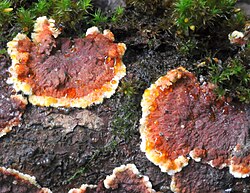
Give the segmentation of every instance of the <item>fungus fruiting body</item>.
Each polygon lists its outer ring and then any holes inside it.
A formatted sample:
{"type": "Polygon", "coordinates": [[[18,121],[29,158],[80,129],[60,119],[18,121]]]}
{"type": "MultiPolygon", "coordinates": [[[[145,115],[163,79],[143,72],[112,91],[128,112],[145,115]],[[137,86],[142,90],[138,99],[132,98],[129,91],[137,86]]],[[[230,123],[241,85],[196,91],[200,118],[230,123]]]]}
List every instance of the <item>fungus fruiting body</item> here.
{"type": "Polygon", "coordinates": [[[6,82],[8,75],[6,66],[3,63],[2,65],[1,60],[5,58],[0,56],[0,64],[1,63],[0,67],[0,119],[0,137],[4,136],[6,134],[11,131],[14,126],[16,126],[20,125],[21,121],[21,117],[24,112],[26,107],[27,101],[23,96],[14,92],[13,91],[6,82]]]}
{"type": "Polygon", "coordinates": [[[134,164],[129,164],[125,165],[121,165],[121,166],[114,169],[112,175],[107,176],[105,180],[100,182],[97,186],[95,185],[90,185],[84,184],[78,189],[75,188],[70,190],[69,193],[86,193],[84,192],[106,193],[110,192],[117,193],[123,192],[124,193],[153,193],[157,192],[153,189],[152,190],[152,185],[148,177],[140,174],[140,173],[134,164]]]}
{"type": "Polygon", "coordinates": [[[104,184],[105,188],[113,190],[119,190],[125,192],[144,193],[153,193],[156,191],[152,189],[152,185],[147,176],[144,176],[140,174],[140,173],[134,164],[126,164],[128,165],[123,165],[114,169],[112,175],[106,177],[105,181],[104,179],[104,184]]]}
{"type": "Polygon", "coordinates": [[[4,92],[4,90],[0,90],[1,95],[0,104],[1,109],[0,124],[0,137],[4,136],[6,134],[13,129],[11,128],[19,125],[21,118],[22,115],[25,109],[27,102],[27,100],[21,95],[17,95],[5,96],[5,94],[1,92],[4,92]]]}
{"type": "Polygon", "coordinates": [[[171,175],[182,170],[188,164],[190,157],[197,161],[201,161],[219,169],[228,167],[231,174],[238,178],[244,178],[250,176],[250,152],[244,147],[249,147],[249,131],[249,116],[247,112],[250,106],[243,106],[239,104],[228,103],[225,99],[218,99],[213,91],[215,86],[208,83],[200,84],[192,73],[188,72],[184,68],[180,67],[170,71],[164,76],[160,78],[145,91],[143,97],[141,104],[143,113],[140,122],[140,130],[142,142],[141,147],[150,161],[159,166],[163,172],[167,172],[171,175]]]}
{"type": "Polygon", "coordinates": [[[227,171],[214,168],[213,168],[206,164],[200,164],[190,160],[191,163],[180,172],[173,175],[170,187],[173,192],[178,193],[202,192],[226,192],[226,190],[230,190],[230,186],[233,182],[233,176],[228,173],[227,171]]]}
{"type": "Polygon", "coordinates": [[[8,169],[4,167],[0,167],[0,192],[9,192],[28,193],[52,193],[51,190],[50,190],[46,188],[42,188],[36,181],[35,177],[25,174],[22,173],[16,170],[8,168],[8,169]]]}
{"type": "Polygon", "coordinates": [[[49,106],[80,107],[84,108],[90,105],[101,103],[104,98],[109,98],[115,91],[121,78],[126,75],[126,68],[122,61],[122,57],[126,49],[125,43],[113,43],[114,39],[113,33],[108,30],[104,30],[103,34],[99,32],[98,28],[94,27],[88,29],[85,38],[77,38],[73,40],[67,39],[54,39],[59,35],[60,31],[55,28],[55,21],[45,17],[41,17],[36,20],[34,28],[34,33],[31,35],[32,41],[25,34],[18,34],[12,41],[8,42],[8,52],[12,60],[12,64],[9,70],[11,76],[8,81],[12,85],[16,91],[20,91],[29,96],[29,100],[33,105],[49,106]]]}
{"type": "Polygon", "coordinates": [[[83,193],[92,192],[96,192],[97,185],[92,185],[84,184],[79,188],[75,188],[71,189],[68,193],[83,193]]]}
{"type": "Polygon", "coordinates": [[[244,38],[244,34],[242,32],[236,31],[234,31],[228,35],[228,37],[230,41],[230,43],[235,44],[243,45],[245,43],[243,39],[244,38]]]}

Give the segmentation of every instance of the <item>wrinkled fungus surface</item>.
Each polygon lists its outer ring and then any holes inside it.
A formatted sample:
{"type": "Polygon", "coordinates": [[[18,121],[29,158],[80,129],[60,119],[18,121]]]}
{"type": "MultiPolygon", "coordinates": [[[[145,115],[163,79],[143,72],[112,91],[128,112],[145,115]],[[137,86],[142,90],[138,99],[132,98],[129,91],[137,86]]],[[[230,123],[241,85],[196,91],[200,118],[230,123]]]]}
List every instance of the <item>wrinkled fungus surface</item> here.
{"type": "Polygon", "coordinates": [[[152,185],[147,176],[144,176],[140,174],[140,173],[134,164],[128,164],[126,165],[121,165],[121,166],[114,169],[112,175],[106,177],[105,181],[100,181],[98,185],[90,185],[84,184],[78,189],[72,189],[68,192],[71,193],[85,193],[89,192],[94,193],[110,193],[108,192],[116,193],[155,193],[155,190],[152,189],[152,185]]]}
{"type": "Polygon", "coordinates": [[[37,183],[35,177],[30,176],[26,174],[21,173],[16,170],[12,169],[8,169],[3,167],[0,167],[0,193],[5,193],[9,192],[14,193],[52,193],[49,189],[45,188],[41,188],[37,183]]]}
{"type": "Polygon", "coordinates": [[[123,165],[114,169],[112,175],[106,177],[104,181],[104,186],[108,189],[110,189],[115,190],[119,192],[119,190],[124,192],[143,193],[152,193],[156,192],[152,189],[152,185],[147,176],[140,175],[139,171],[138,170],[134,164],[126,164],[128,165],[123,165]]]}
{"type": "Polygon", "coordinates": [[[229,103],[224,99],[217,99],[213,91],[215,85],[207,84],[200,85],[194,75],[180,67],[170,71],[164,76],[160,78],[145,91],[141,103],[143,112],[140,130],[142,140],[141,149],[145,152],[148,159],[160,167],[162,171],[171,174],[178,172],[187,165],[190,157],[197,161],[201,161],[209,164],[214,167],[222,169],[228,165],[230,173],[239,178],[243,178],[250,175],[250,164],[249,137],[249,106],[242,107],[238,104],[229,103]]]}
{"type": "Polygon", "coordinates": [[[2,64],[0,67],[0,118],[0,137],[4,135],[9,132],[12,128],[14,126],[15,126],[19,125],[21,117],[25,109],[27,102],[21,95],[16,95],[12,93],[14,92],[10,89],[6,83],[7,73],[6,69],[2,64]]]}
{"type": "Polygon", "coordinates": [[[173,175],[171,185],[171,190],[176,193],[189,193],[193,192],[197,193],[212,192],[225,192],[228,190],[230,190],[230,186],[233,182],[233,176],[228,173],[227,171],[213,168],[206,164],[201,164],[193,162],[195,161],[190,161],[192,162],[180,172],[173,175]]]}
{"type": "Polygon", "coordinates": [[[126,74],[126,69],[121,59],[124,54],[126,47],[124,43],[113,43],[114,39],[113,33],[108,30],[104,30],[103,34],[99,32],[96,27],[89,28],[86,33],[86,38],[77,38],[73,40],[67,39],[61,39],[57,41],[55,38],[59,35],[60,31],[55,28],[55,21],[51,19],[49,20],[45,17],[39,17],[36,21],[31,41],[25,34],[19,34],[11,41],[7,44],[8,48],[8,52],[12,60],[12,65],[9,69],[11,76],[8,83],[12,84],[16,91],[22,91],[29,96],[29,100],[33,105],[50,106],[80,107],[84,108],[89,105],[101,103],[105,97],[109,98],[115,91],[121,78],[126,74]]]}

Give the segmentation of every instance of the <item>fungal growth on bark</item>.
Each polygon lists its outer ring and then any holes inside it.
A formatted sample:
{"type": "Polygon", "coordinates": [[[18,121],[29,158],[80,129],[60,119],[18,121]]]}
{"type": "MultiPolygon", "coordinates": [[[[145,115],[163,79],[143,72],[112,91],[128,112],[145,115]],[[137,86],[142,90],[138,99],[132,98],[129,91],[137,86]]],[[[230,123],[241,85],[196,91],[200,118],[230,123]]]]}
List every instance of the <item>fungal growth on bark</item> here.
{"type": "Polygon", "coordinates": [[[105,188],[118,191],[130,192],[139,193],[153,193],[156,191],[152,189],[152,185],[147,176],[140,175],[139,171],[138,170],[134,164],[126,164],[128,165],[123,165],[114,169],[112,175],[106,177],[105,181],[104,179],[104,184],[105,188]]]}
{"type": "Polygon", "coordinates": [[[173,175],[170,187],[173,192],[178,193],[188,193],[193,192],[197,193],[208,192],[225,192],[230,189],[230,185],[234,184],[233,183],[233,176],[228,173],[228,172],[224,170],[220,170],[209,166],[210,165],[197,163],[192,160],[190,160],[190,164],[186,167],[180,172],[173,175]]]}
{"type": "Polygon", "coordinates": [[[35,177],[19,172],[16,170],[8,168],[8,169],[4,167],[0,167],[0,192],[3,193],[7,192],[30,193],[52,193],[51,190],[50,190],[46,188],[42,188],[36,181],[35,177]]]}
{"type": "Polygon", "coordinates": [[[108,30],[104,30],[103,34],[99,32],[98,27],[92,27],[87,30],[85,38],[77,38],[73,40],[67,39],[54,39],[61,33],[55,26],[55,21],[44,17],[39,17],[34,26],[34,32],[30,39],[24,34],[18,34],[12,41],[8,42],[8,52],[12,60],[12,64],[9,70],[11,76],[7,82],[14,85],[13,86],[16,91],[20,91],[29,96],[29,100],[33,105],[48,106],[80,107],[84,108],[90,105],[101,103],[104,98],[109,98],[115,91],[121,78],[125,76],[126,72],[126,68],[122,61],[122,57],[126,49],[125,43],[113,43],[114,39],[113,33],[108,30]]]}
{"type": "MultiPolygon", "coordinates": [[[[7,133],[11,130],[13,126],[18,126],[20,123],[21,117],[26,107],[27,101],[22,95],[15,94],[11,88],[6,84],[7,74],[6,66],[4,66],[1,62],[0,69],[0,119],[0,137],[4,136],[7,133]]],[[[0,60],[2,59],[4,58],[0,58],[0,60]]]]}
{"type": "Polygon", "coordinates": [[[27,100],[21,95],[11,95],[10,97],[5,95],[4,91],[3,89],[0,89],[0,97],[1,95],[0,104],[1,113],[0,118],[0,137],[4,136],[6,134],[12,130],[12,127],[17,126],[19,125],[21,118],[27,104],[27,100]]]}
{"type": "Polygon", "coordinates": [[[194,75],[180,66],[179,68],[169,71],[166,75],[161,77],[144,92],[141,104],[143,113],[140,122],[140,130],[142,142],[141,149],[145,152],[148,159],[160,167],[162,171],[172,175],[182,170],[183,167],[187,166],[190,158],[198,162],[201,161],[219,169],[228,167],[231,174],[237,178],[244,178],[250,175],[249,126],[249,105],[244,106],[227,102],[226,99],[218,99],[213,91],[215,86],[208,83],[200,84],[197,80],[194,75]]]}
{"type": "Polygon", "coordinates": [[[93,193],[97,191],[97,185],[92,185],[84,184],[79,188],[75,188],[71,189],[68,193],[89,193],[93,192],[93,193]]]}
{"type": "Polygon", "coordinates": [[[108,192],[117,193],[121,193],[119,192],[128,193],[153,193],[157,192],[153,189],[152,190],[152,185],[147,176],[144,176],[140,174],[140,173],[134,164],[128,164],[126,165],[122,165],[118,167],[113,170],[113,174],[106,177],[106,179],[102,182],[101,180],[100,182],[97,186],[84,184],[78,189],[72,189],[68,192],[71,193],[85,193],[89,192],[102,193],[110,193],[108,192]]]}

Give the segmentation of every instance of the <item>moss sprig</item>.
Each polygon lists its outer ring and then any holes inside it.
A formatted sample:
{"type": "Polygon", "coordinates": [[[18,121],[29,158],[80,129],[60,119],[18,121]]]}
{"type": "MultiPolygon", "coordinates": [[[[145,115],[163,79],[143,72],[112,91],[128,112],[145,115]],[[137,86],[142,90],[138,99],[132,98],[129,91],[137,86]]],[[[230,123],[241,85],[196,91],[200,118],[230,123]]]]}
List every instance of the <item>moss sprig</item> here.
{"type": "Polygon", "coordinates": [[[0,28],[2,28],[5,26],[3,25],[8,25],[13,19],[13,9],[11,1],[7,0],[2,0],[4,1],[0,1],[0,28]]]}
{"type": "Polygon", "coordinates": [[[16,18],[19,27],[21,27],[21,29],[25,32],[29,32],[32,28],[33,30],[33,27],[35,16],[32,12],[32,11],[28,9],[24,9],[22,6],[19,10],[18,8],[17,14],[16,12],[17,20],[16,18]]]}

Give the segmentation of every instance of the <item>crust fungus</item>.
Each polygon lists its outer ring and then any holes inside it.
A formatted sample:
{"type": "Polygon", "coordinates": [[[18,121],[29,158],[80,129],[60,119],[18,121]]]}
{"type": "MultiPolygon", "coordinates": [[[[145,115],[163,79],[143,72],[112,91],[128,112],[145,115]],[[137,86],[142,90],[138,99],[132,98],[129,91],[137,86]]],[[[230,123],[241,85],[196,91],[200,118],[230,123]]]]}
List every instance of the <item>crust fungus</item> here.
{"type": "Polygon", "coordinates": [[[230,185],[234,184],[233,183],[233,176],[230,175],[227,171],[214,168],[213,168],[206,164],[200,164],[193,162],[195,161],[190,161],[191,163],[180,172],[173,175],[170,187],[173,192],[178,193],[188,193],[193,192],[197,193],[210,192],[225,192],[230,189],[230,185]]]}
{"type": "Polygon", "coordinates": [[[42,188],[36,181],[35,177],[25,174],[21,173],[16,170],[8,168],[8,169],[4,167],[0,167],[0,192],[9,192],[28,193],[52,193],[51,190],[50,190],[46,188],[42,188]]]}
{"type": "Polygon", "coordinates": [[[12,127],[17,126],[20,122],[21,117],[24,111],[27,104],[27,100],[21,95],[15,95],[7,96],[5,89],[4,90],[2,86],[0,92],[0,105],[1,109],[0,124],[0,137],[4,136],[5,135],[9,132],[11,131],[12,127]]]}
{"type": "Polygon", "coordinates": [[[6,134],[10,131],[11,131],[12,127],[17,126],[19,125],[21,117],[25,109],[27,102],[27,100],[20,95],[11,95],[11,97],[10,98],[3,93],[1,93],[2,92],[6,92],[2,89],[0,89],[0,95],[1,96],[0,103],[1,114],[0,117],[0,137],[4,136],[6,134]]]}
{"type": "Polygon", "coordinates": [[[122,57],[126,49],[125,43],[113,43],[114,39],[113,33],[108,30],[104,30],[103,34],[99,32],[98,27],[92,27],[87,30],[85,38],[77,38],[73,40],[67,39],[61,39],[56,41],[56,37],[61,33],[55,26],[55,21],[44,16],[37,19],[30,39],[24,34],[18,34],[12,41],[8,42],[8,52],[12,60],[12,64],[9,70],[11,76],[7,82],[14,85],[13,86],[16,91],[20,91],[29,96],[29,100],[33,105],[48,106],[80,107],[84,108],[93,104],[97,104],[102,102],[104,98],[109,98],[115,91],[121,78],[125,76],[126,72],[126,68],[122,61],[122,57]]]}
{"type": "Polygon", "coordinates": [[[140,175],[139,171],[138,170],[134,164],[126,164],[128,165],[123,165],[114,169],[112,175],[106,177],[105,181],[104,179],[104,184],[105,188],[114,190],[118,190],[126,192],[143,193],[153,193],[156,191],[152,189],[152,185],[147,176],[140,175]]]}
{"type": "Polygon", "coordinates": [[[213,167],[221,169],[225,167],[229,167],[229,172],[237,178],[244,178],[250,176],[250,151],[245,149],[249,146],[249,114],[246,112],[249,111],[249,105],[243,106],[239,104],[228,103],[225,99],[217,99],[213,91],[214,85],[207,83],[200,85],[194,75],[180,67],[170,71],[145,90],[141,104],[142,108],[142,117],[140,121],[140,130],[142,142],[141,149],[145,152],[148,159],[160,167],[162,171],[171,175],[182,170],[188,164],[190,157],[197,161],[201,161],[209,164],[213,167]]]}
{"type": "Polygon", "coordinates": [[[82,184],[80,188],[75,188],[71,189],[68,193],[85,193],[92,192],[96,192],[96,190],[97,186],[95,185],[82,184]]]}
{"type": "Polygon", "coordinates": [[[144,176],[140,174],[140,173],[134,164],[128,164],[126,165],[121,165],[121,166],[114,169],[112,175],[106,177],[106,178],[102,183],[102,181],[97,185],[99,186],[89,185],[84,184],[78,189],[72,189],[68,192],[71,193],[88,193],[86,192],[104,193],[112,192],[115,193],[115,192],[120,193],[120,192],[127,193],[156,193],[156,191],[152,189],[152,185],[147,176],[144,176]]]}
{"type": "Polygon", "coordinates": [[[2,58],[5,61],[5,57],[1,56],[0,57],[0,105],[0,137],[4,136],[6,134],[11,131],[12,127],[17,126],[20,124],[22,114],[24,113],[26,107],[27,101],[22,95],[16,94],[14,93],[12,87],[11,89],[7,83],[6,85],[6,80],[8,76],[6,63],[2,62],[2,58]]]}

